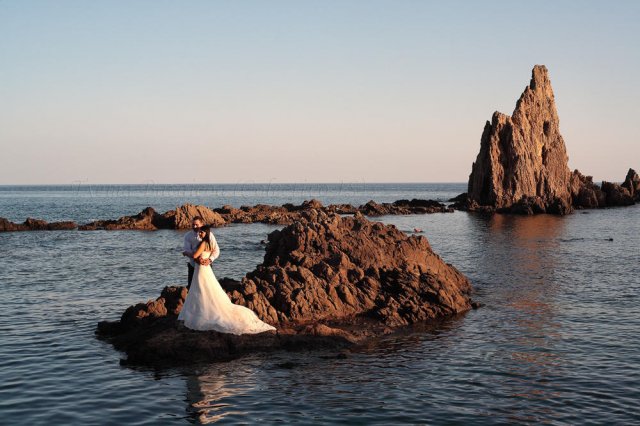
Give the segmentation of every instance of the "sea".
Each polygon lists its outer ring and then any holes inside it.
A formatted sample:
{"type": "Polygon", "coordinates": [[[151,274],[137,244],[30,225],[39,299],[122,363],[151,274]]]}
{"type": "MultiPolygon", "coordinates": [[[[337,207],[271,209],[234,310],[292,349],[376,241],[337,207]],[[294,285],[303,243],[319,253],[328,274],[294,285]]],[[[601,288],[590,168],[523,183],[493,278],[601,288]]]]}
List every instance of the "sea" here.
{"type": "MultiPolygon", "coordinates": [[[[187,272],[181,252],[183,231],[52,231],[0,233],[0,362],[0,425],[171,425],[208,423],[235,424],[621,424],[640,424],[640,205],[630,207],[576,212],[567,216],[484,216],[462,212],[371,218],[392,225],[409,234],[420,227],[436,253],[469,277],[475,290],[473,298],[484,306],[457,317],[403,329],[340,356],[332,351],[281,352],[251,355],[228,362],[217,362],[166,369],[120,365],[124,355],[94,335],[98,321],[116,320],[129,305],[157,298],[165,285],[185,285],[187,272]]],[[[162,212],[188,202],[208,206],[298,203],[314,198],[325,204],[383,202],[415,198],[445,201],[466,190],[464,183],[334,183],[330,184],[91,185],[29,186],[0,186],[0,216],[19,223],[30,217],[51,221],[72,220],[81,223],[135,214],[149,205],[162,212]]],[[[239,279],[262,262],[265,247],[260,242],[281,225],[234,224],[213,230],[222,252],[214,267],[216,276],[239,279]]]]}

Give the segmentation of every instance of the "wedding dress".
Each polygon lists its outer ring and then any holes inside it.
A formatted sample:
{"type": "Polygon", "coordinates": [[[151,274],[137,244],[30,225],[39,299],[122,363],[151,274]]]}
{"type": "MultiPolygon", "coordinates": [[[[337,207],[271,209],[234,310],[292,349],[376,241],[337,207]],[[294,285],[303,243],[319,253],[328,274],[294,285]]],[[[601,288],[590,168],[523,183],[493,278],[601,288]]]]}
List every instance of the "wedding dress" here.
{"type": "MultiPolygon", "coordinates": [[[[276,329],[276,328],[260,320],[256,314],[248,308],[240,305],[233,304],[228,296],[216,278],[210,266],[202,266],[196,262],[193,279],[190,289],[178,318],[188,328],[198,330],[213,330],[224,333],[238,334],[253,334],[276,329]]],[[[203,252],[202,258],[208,259],[212,252],[203,252]]]]}

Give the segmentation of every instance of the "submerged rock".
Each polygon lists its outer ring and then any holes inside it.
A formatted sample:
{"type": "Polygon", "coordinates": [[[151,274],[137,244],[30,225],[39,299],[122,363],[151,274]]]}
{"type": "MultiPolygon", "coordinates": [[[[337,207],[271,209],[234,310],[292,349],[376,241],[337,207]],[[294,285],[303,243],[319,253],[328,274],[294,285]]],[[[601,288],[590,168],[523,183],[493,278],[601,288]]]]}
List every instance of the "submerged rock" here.
{"type": "Polygon", "coordinates": [[[269,235],[263,263],[239,281],[224,279],[219,281],[234,302],[249,307],[263,320],[278,327],[276,332],[237,336],[208,331],[201,332],[178,328],[176,319],[186,295],[184,287],[166,287],[158,299],[128,308],[118,322],[103,322],[98,325],[98,334],[111,339],[116,347],[127,352],[129,363],[176,363],[228,359],[250,352],[289,349],[327,348],[336,349],[352,346],[372,337],[391,332],[393,328],[463,313],[472,307],[470,281],[454,267],[447,264],[432,251],[426,238],[422,236],[408,236],[393,226],[367,220],[364,216],[347,217],[312,209],[303,212],[300,220],[269,235]]]}

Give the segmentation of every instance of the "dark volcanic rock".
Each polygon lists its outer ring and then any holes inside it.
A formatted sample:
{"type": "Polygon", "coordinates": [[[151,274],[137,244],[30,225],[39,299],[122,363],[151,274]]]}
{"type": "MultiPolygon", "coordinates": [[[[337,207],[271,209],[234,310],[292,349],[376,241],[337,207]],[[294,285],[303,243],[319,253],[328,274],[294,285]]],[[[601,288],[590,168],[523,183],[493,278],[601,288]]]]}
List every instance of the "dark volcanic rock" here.
{"type": "Polygon", "coordinates": [[[375,201],[371,200],[358,208],[359,212],[368,216],[394,215],[405,214],[417,214],[438,213],[453,212],[454,210],[437,201],[431,200],[411,199],[413,200],[398,200],[392,203],[376,203],[375,201]]]}
{"type": "Polygon", "coordinates": [[[634,200],[628,189],[618,184],[609,182],[603,181],[601,187],[602,191],[606,196],[606,206],[626,206],[634,204],[634,200]]]}
{"type": "Polygon", "coordinates": [[[431,249],[425,237],[407,236],[392,225],[369,221],[359,214],[354,217],[344,217],[311,209],[302,213],[301,219],[283,229],[270,234],[263,263],[239,281],[224,279],[219,281],[235,303],[246,305],[265,321],[277,326],[277,332],[237,336],[212,332],[200,332],[177,328],[176,319],[186,295],[184,287],[167,287],[157,300],[129,307],[118,322],[101,322],[98,327],[98,334],[111,339],[116,347],[127,352],[130,363],[178,363],[227,359],[251,352],[284,349],[307,349],[317,347],[336,349],[351,346],[374,336],[391,332],[395,327],[462,313],[472,308],[470,282],[458,270],[442,261],[431,249]]]}
{"type": "MultiPolygon", "coordinates": [[[[571,197],[569,186],[571,173],[568,167],[568,159],[564,142],[559,130],[559,121],[553,92],[546,67],[537,65],[533,68],[531,81],[518,101],[511,117],[495,111],[491,122],[487,122],[482,135],[480,151],[472,168],[468,184],[468,205],[489,206],[503,212],[509,212],[511,208],[518,213],[537,213],[550,212],[563,214],[571,210],[571,197]]],[[[465,203],[460,203],[463,209],[465,203]]]]}
{"type": "Polygon", "coordinates": [[[53,222],[49,223],[43,220],[28,218],[21,224],[14,223],[5,218],[0,218],[0,232],[28,231],[59,230],[72,230],[78,227],[76,223],[72,221],[53,222]]]}
{"type": "Polygon", "coordinates": [[[360,314],[375,319],[387,325],[402,325],[466,311],[470,308],[469,293],[471,289],[469,281],[453,267],[443,262],[431,249],[426,238],[419,236],[408,236],[393,226],[369,221],[362,216],[344,217],[312,211],[300,221],[270,234],[264,262],[242,280],[241,289],[231,293],[234,300],[251,308],[264,320],[273,324],[297,323],[327,319],[340,321],[360,314]]]}

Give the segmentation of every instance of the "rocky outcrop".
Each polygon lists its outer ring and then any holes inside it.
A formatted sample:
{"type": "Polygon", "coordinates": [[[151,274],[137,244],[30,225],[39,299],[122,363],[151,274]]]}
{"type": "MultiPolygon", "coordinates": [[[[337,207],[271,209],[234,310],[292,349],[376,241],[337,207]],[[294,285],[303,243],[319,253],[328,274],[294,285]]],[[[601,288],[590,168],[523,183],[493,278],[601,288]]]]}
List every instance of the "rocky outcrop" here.
{"type": "Polygon", "coordinates": [[[358,211],[368,216],[394,215],[415,214],[442,213],[449,213],[454,211],[453,209],[448,207],[443,204],[433,200],[427,200],[413,199],[411,200],[398,200],[392,203],[377,203],[371,200],[362,206],[359,207],[358,211]]]}
{"type": "Polygon", "coordinates": [[[406,214],[423,214],[445,212],[453,212],[453,210],[436,201],[414,199],[410,200],[399,200],[392,203],[385,203],[379,204],[371,201],[357,208],[349,204],[332,204],[325,207],[320,201],[313,199],[305,201],[299,205],[288,203],[278,206],[259,204],[252,206],[242,206],[238,208],[228,205],[213,209],[204,206],[187,204],[161,214],[157,213],[153,208],[148,207],[138,214],[131,216],[124,216],[116,220],[99,220],[80,226],[79,230],[146,230],[169,229],[189,229],[194,217],[199,216],[210,226],[217,227],[232,223],[259,223],[286,225],[300,219],[302,213],[312,210],[320,210],[328,213],[351,214],[358,212],[371,216],[406,214]]]}
{"type": "Polygon", "coordinates": [[[124,216],[116,220],[100,220],[79,226],[79,230],[146,230],[169,229],[173,229],[173,220],[166,215],[159,214],[152,207],[147,207],[137,215],[129,216],[124,216]]]}
{"type": "Polygon", "coordinates": [[[548,213],[565,214],[571,210],[571,195],[569,189],[571,175],[565,145],[559,129],[559,121],[552,88],[547,69],[539,64],[533,68],[531,80],[518,101],[511,117],[499,112],[494,113],[491,122],[486,123],[481,139],[480,151],[472,168],[468,184],[468,200],[458,203],[457,208],[472,210],[474,206],[486,206],[501,212],[548,213]]]}
{"type": "Polygon", "coordinates": [[[312,209],[302,212],[300,220],[269,235],[263,263],[239,281],[223,279],[221,283],[234,302],[251,308],[263,320],[277,326],[278,331],[253,335],[235,336],[212,332],[198,332],[179,329],[175,320],[184,300],[185,290],[181,287],[167,287],[157,300],[129,307],[118,322],[102,322],[98,328],[98,333],[113,340],[116,347],[127,352],[130,361],[147,363],[223,359],[250,352],[312,346],[338,348],[357,344],[370,337],[391,332],[395,327],[427,321],[463,313],[472,307],[470,282],[454,267],[447,264],[432,251],[426,238],[422,236],[407,236],[394,226],[370,221],[359,213],[354,217],[341,217],[336,214],[312,209]]]}
{"type": "Polygon", "coordinates": [[[50,231],[55,230],[72,230],[77,228],[78,226],[75,222],[71,221],[54,222],[50,223],[43,220],[28,218],[22,224],[12,222],[5,218],[0,218],[0,232],[30,231],[41,231],[46,230],[50,231]]]}
{"type": "Polygon", "coordinates": [[[273,324],[294,323],[329,318],[334,320],[359,315],[367,315],[389,325],[402,325],[466,311],[471,306],[468,296],[470,289],[469,281],[453,267],[444,263],[431,249],[426,238],[421,236],[408,236],[393,226],[367,220],[361,214],[354,217],[341,217],[311,210],[302,220],[269,235],[264,262],[242,280],[242,289],[232,294],[234,300],[250,307],[264,320],[273,324]]]}
{"type": "Polygon", "coordinates": [[[624,181],[621,186],[627,190],[632,198],[636,201],[640,201],[640,177],[635,170],[630,168],[626,176],[624,181]]]}
{"type": "Polygon", "coordinates": [[[152,207],[148,207],[138,214],[131,216],[124,216],[116,220],[101,220],[92,222],[79,227],[80,230],[147,230],[170,229],[190,229],[193,218],[200,215],[207,224],[215,227],[224,225],[225,221],[219,214],[206,207],[186,204],[179,207],[175,210],[171,210],[162,214],[156,212],[152,207]]]}
{"type": "Polygon", "coordinates": [[[519,99],[511,117],[495,111],[491,122],[486,123],[481,139],[481,148],[468,180],[468,192],[451,200],[455,209],[490,213],[497,212],[529,215],[543,213],[563,215],[569,213],[575,208],[597,208],[629,205],[635,203],[638,183],[640,179],[631,168],[623,185],[603,181],[601,187],[593,183],[591,177],[582,175],[579,171],[570,172],[565,145],[559,130],[559,121],[553,91],[546,67],[537,64],[533,69],[531,81],[519,99]]]}
{"type": "Polygon", "coordinates": [[[591,176],[585,176],[577,170],[574,170],[571,177],[570,186],[572,197],[572,203],[575,208],[584,208],[589,209],[602,207],[606,207],[606,196],[598,185],[594,184],[591,176]]]}
{"type": "Polygon", "coordinates": [[[207,225],[214,227],[219,227],[228,222],[218,213],[206,207],[197,205],[185,204],[176,209],[175,212],[170,211],[164,214],[169,218],[173,217],[173,229],[191,229],[193,218],[200,216],[207,225]]]}
{"type": "Polygon", "coordinates": [[[578,209],[586,209],[610,207],[625,206],[633,205],[636,201],[640,201],[640,195],[638,192],[638,186],[640,183],[640,178],[633,169],[630,169],[622,185],[615,183],[603,181],[601,187],[594,183],[591,176],[584,176],[577,169],[572,173],[570,189],[571,187],[572,200],[573,206],[578,209]]]}

